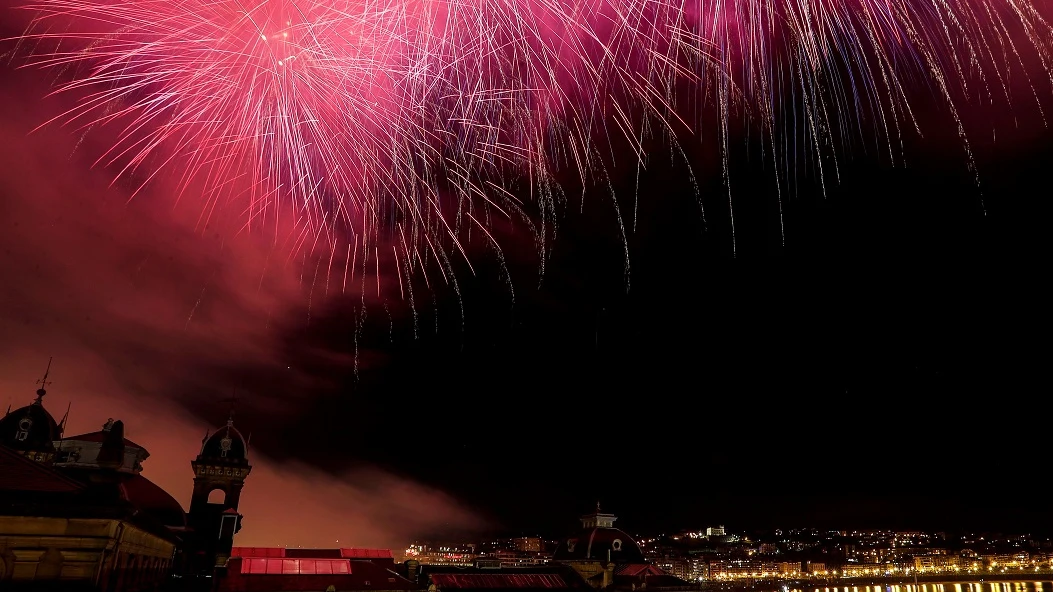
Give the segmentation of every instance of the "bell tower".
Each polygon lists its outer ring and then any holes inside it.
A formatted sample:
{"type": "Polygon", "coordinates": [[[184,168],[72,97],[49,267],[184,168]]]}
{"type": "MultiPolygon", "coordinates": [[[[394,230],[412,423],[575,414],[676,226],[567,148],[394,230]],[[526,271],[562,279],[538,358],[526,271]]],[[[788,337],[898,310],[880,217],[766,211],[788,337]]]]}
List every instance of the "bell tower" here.
{"type": "Polygon", "coordinates": [[[187,566],[193,572],[200,575],[211,575],[216,568],[224,567],[230,555],[234,535],[240,530],[242,517],[238,510],[241,495],[245,480],[251,470],[247,457],[248,442],[234,426],[233,412],[225,425],[211,434],[206,432],[199,455],[191,463],[194,473],[194,487],[188,517],[188,526],[192,531],[193,544],[188,547],[187,566]]]}

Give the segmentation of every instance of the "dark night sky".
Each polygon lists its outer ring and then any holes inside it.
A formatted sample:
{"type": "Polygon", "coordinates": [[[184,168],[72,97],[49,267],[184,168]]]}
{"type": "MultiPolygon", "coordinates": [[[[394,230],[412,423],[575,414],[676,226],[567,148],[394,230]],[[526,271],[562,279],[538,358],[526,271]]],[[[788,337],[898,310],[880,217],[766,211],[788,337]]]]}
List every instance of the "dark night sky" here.
{"type": "MultiPolygon", "coordinates": [[[[432,312],[421,312],[422,337],[414,342],[396,313],[394,342],[386,345],[386,319],[363,339],[389,356],[355,381],[344,370],[344,383],[304,408],[305,428],[282,431],[280,443],[260,444],[276,454],[305,455],[319,436],[333,444],[317,461],[332,468],[351,461],[373,463],[441,487],[489,513],[510,532],[538,530],[559,534],[599,498],[631,528],[651,530],[721,523],[738,528],[794,525],[1036,529],[1052,523],[1042,490],[1048,399],[1041,394],[1045,324],[1041,310],[1047,171],[1053,146],[1047,131],[1020,131],[1012,148],[981,154],[982,187],[977,189],[953,135],[907,146],[911,166],[895,168],[861,156],[844,166],[842,182],[824,197],[807,187],[785,203],[786,246],[780,246],[777,203],[769,182],[746,167],[734,172],[738,253],[731,257],[726,214],[708,211],[705,227],[691,193],[677,183],[684,171],[658,164],[646,180],[637,232],[630,237],[631,283],[627,293],[614,213],[600,201],[568,214],[540,289],[530,286],[530,262],[513,268],[516,300],[490,274],[465,284],[465,329],[459,332],[456,301],[439,300],[440,334],[434,335],[432,312]]],[[[347,306],[336,302],[319,322],[286,333],[291,363],[308,363],[314,348],[347,349],[352,325],[347,306]]]]}
{"type": "MultiPolygon", "coordinates": [[[[0,324],[5,386],[25,382],[25,365],[60,348],[67,388],[100,369],[109,377],[95,408],[111,405],[158,415],[162,402],[204,427],[221,423],[232,384],[241,386],[238,423],[253,434],[254,454],[270,463],[271,480],[246,485],[246,505],[265,498],[288,509],[282,470],[293,460],[316,471],[304,486],[321,490],[338,481],[357,492],[362,524],[393,523],[411,505],[421,514],[368,540],[389,544],[454,527],[517,533],[561,534],[599,499],[633,532],[723,524],[732,529],[801,525],[1039,530],[1053,524],[1048,502],[1048,279],[1049,163],[1053,161],[1053,137],[1033,107],[968,114],[981,184],[977,188],[947,113],[918,107],[926,138],[906,137],[906,167],[856,150],[842,160],[841,179],[822,194],[811,177],[783,196],[785,246],[770,166],[738,137],[731,169],[736,235],[732,243],[726,197],[710,142],[691,149],[701,183],[705,222],[682,167],[657,145],[641,184],[637,229],[629,232],[630,276],[625,280],[622,242],[609,196],[592,189],[581,211],[572,197],[539,286],[535,250],[521,234],[505,236],[515,299],[486,254],[479,256],[477,276],[461,273],[462,302],[448,289],[418,293],[418,338],[403,301],[369,302],[364,332],[354,339],[358,299],[304,300],[281,295],[265,305],[255,296],[258,258],[210,260],[197,244],[217,237],[190,237],[126,212],[90,201],[111,191],[76,157],[56,172],[50,162],[75,142],[25,134],[56,107],[36,103],[44,82],[7,68],[3,73],[4,145],[15,146],[2,170],[4,234],[0,302],[10,318],[0,324]],[[374,511],[394,490],[410,501],[374,511]],[[118,245],[96,257],[94,244],[118,245]],[[480,514],[483,526],[458,513],[480,514]]],[[[613,179],[625,219],[631,219],[634,169],[625,169],[613,179]]],[[[330,488],[329,509],[348,500],[330,488]]],[[[174,453],[180,472],[189,453],[174,453]]]]}

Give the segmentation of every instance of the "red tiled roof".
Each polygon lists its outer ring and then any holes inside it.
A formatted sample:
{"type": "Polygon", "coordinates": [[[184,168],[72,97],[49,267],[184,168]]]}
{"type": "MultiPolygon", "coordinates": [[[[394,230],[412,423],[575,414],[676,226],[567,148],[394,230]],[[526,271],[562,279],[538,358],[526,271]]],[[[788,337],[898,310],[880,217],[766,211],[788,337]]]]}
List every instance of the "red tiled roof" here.
{"type": "Polygon", "coordinates": [[[555,574],[467,574],[443,573],[430,575],[431,582],[440,588],[529,588],[536,589],[540,588],[551,589],[572,587],[559,575],[555,574]]]}
{"type": "Polygon", "coordinates": [[[0,445],[0,490],[28,492],[69,493],[80,491],[85,486],[36,461],[31,460],[19,453],[4,446],[0,445]]]}
{"type": "Polygon", "coordinates": [[[185,513],[180,503],[176,500],[166,491],[141,475],[134,475],[120,485],[123,498],[142,510],[146,512],[167,526],[181,527],[186,525],[185,513]]]}
{"type": "Polygon", "coordinates": [[[342,575],[351,573],[351,561],[346,559],[296,559],[274,558],[242,558],[240,569],[240,574],[269,575],[277,575],[302,574],[306,575],[327,574],[333,574],[342,575]]]}
{"type": "MultiPolygon", "coordinates": [[[[109,432],[99,431],[96,432],[88,433],[75,436],[65,437],[62,440],[72,440],[88,442],[95,442],[100,443],[104,442],[109,432]]],[[[144,447],[131,441],[124,437],[123,442],[125,446],[133,447],[142,449],[144,447]]]]}

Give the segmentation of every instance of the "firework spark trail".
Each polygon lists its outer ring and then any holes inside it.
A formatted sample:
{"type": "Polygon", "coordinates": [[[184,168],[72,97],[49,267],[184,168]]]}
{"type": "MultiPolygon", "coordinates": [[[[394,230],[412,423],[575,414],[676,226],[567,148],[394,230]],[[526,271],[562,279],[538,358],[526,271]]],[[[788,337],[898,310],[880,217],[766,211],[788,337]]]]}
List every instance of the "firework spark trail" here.
{"type": "MultiPolygon", "coordinates": [[[[363,247],[363,267],[372,251],[380,277],[379,241],[401,234],[393,254],[398,274],[425,273],[430,259],[447,283],[454,282],[449,256],[464,257],[473,228],[500,250],[488,227],[494,217],[527,220],[544,254],[556,227],[561,170],[585,183],[613,165],[614,139],[630,144],[638,167],[645,167],[644,136],[665,133],[681,154],[677,137],[702,134],[682,97],[701,97],[717,106],[721,122],[714,131],[727,163],[729,119],[739,116],[760,122],[772,161],[794,168],[798,144],[806,144],[822,181],[839,176],[838,157],[870,125],[891,156],[902,143],[903,128],[919,128],[907,89],[924,83],[943,98],[968,150],[958,106],[974,95],[993,103],[995,93],[1010,98],[1010,75],[1036,59],[1051,83],[1053,29],[1035,5],[1023,0],[312,0],[264,0],[250,4],[235,0],[30,0],[35,22],[19,42],[32,45],[28,63],[62,72],[55,92],[75,94],[79,103],[53,120],[84,131],[112,125],[117,139],[97,161],[126,175],[148,180],[170,168],[185,194],[201,187],[203,225],[221,203],[234,202],[244,209],[247,229],[293,220],[293,254],[304,250],[310,233],[333,249],[342,240],[363,247]]],[[[780,186],[797,178],[789,171],[780,174],[780,186]]]]}

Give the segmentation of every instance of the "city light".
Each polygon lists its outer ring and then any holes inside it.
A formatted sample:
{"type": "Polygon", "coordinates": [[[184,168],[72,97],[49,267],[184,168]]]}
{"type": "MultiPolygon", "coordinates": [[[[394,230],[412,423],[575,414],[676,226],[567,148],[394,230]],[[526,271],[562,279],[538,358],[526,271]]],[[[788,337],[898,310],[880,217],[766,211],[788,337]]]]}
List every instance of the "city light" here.
{"type": "MultiPolygon", "coordinates": [[[[817,583],[844,582],[850,586],[842,592],[863,592],[868,578],[888,578],[979,577],[985,574],[1050,573],[1053,566],[1053,543],[1031,545],[1027,539],[993,540],[989,537],[971,536],[949,542],[945,535],[918,532],[779,530],[772,536],[757,536],[733,533],[720,526],[638,538],[637,544],[650,564],[660,571],[689,583],[720,582],[737,583],[813,581],[817,583]]],[[[559,541],[544,541],[539,538],[523,538],[472,544],[409,545],[403,554],[423,564],[454,566],[526,567],[561,561],[552,553],[559,541]]],[[[918,592],[907,586],[902,592],[918,592]]]]}

